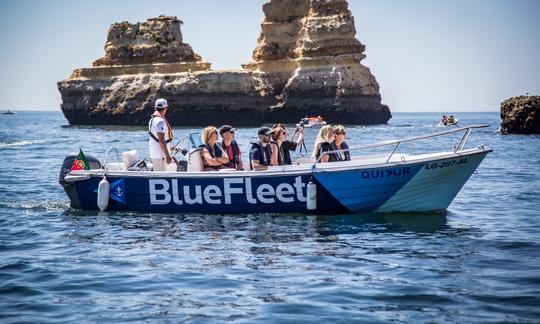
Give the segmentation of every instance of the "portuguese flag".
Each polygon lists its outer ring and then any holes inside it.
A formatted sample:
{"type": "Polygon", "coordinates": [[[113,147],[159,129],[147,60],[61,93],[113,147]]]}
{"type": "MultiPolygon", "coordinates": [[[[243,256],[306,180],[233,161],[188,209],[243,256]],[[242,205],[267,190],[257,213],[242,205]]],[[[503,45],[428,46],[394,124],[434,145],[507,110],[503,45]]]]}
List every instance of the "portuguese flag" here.
{"type": "Polygon", "coordinates": [[[81,148],[80,151],[76,159],[73,163],[72,168],[71,166],[71,171],[84,170],[89,170],[90,168],[90,166],[81,148]]]}

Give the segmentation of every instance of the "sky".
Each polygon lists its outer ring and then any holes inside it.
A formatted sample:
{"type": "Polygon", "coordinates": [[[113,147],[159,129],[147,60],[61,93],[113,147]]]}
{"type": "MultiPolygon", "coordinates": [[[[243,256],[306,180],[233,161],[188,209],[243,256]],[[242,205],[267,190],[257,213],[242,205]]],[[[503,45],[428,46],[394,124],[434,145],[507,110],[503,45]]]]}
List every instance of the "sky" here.
{"type": "MultiPolygon", "coordinates": [[[[412,111],[438,111],[447,112],[470,111],[498,111],[502,100],[528,92],[540,96],[540,0],[462,0],[446,1],[424,0],[349,0],[349,8],[354,16],[358,39],[366,46],[364,65],[370,68],[379,83],[382,100],[393,112],[412,111]]],[[[68,77],[75,68],[90,67],[93,61],[103,56],[108,27],[113,23],[123,21],[138,22],[163,14],[176,16],[183,21],[182,32],[185,41],[215,69],[240,68],[240,64],[249,62],[258,37],[263,19],[262,5],[266,0],[167,0],[145,1],[140,0],[90,1],[56,0],[0,0],[0,110],[60,110],[61,99],[56,83],[68,77]]]]}

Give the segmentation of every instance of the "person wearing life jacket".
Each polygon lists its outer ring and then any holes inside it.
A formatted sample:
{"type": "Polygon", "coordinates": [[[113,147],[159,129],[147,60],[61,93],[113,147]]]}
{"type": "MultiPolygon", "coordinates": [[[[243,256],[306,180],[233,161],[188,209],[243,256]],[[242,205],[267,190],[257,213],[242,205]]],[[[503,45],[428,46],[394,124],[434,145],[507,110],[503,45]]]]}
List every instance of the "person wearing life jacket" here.
{"type": "Polygon", "coordinates": [[[237,170],[244,170],[244,168],[240,149],[235,139],[235,135],[236,129],[229,125],[223,125],[219,132],[222,138],[221,147],[227,154],[229,158],[229,162],[224,166],[228,168],[233,168],[237,170]]]}
{"type": "Polygon", "coordinates": [[[301,146],[304,138],[304,127],[300,126],[296,127],[291,136],[291,140],[287,140],[287,130],[284,124],[275,124],[272,128],[272,143],[271,141],[272,152],[271,165],[275,166],[280,165],[292,165],[292,161],[290,155],[290,151],[294,151],[301,146]],[[300,134],[296,142],[294,140],[297,134],[300,134]]]}
{"type": "Polygon", "coordinates": [[[313,151],[311,157],[316,161],[321,163],[338,161],[337,155],[335,152],[323,154],[324,152],[335,151],[331,143],[335,140],[335,136],[332,125],[329,124],[324,126],[320,129],[315,142],[313,151]],[[322,156],[319,161],[319,159],[322,154],[322,156]]]}
{"type": "Polygon", "coordinates": [[[445,115],[443,115],[441,120],[441,124],[446,125],[447,125],[448,121],[448,117],[445,115]]]}
{"type": "Polygon", "coordinates": [[[271,129],[267,127],[261,127],[258,131],[258,140],[251,142],[252,146],[250,152],[250,170],[266,170],[271,163],[272,149],[270,145],[271,139],[271,129]]]}
{"type": "Polygon", "coordinates": [[[455,119],[453,115],[450,115],[449,119],[448,117],[448,122],[449,124],[453,124],[455,123],[455,119]]]}
{"type": "Polygon", "coordinates": [[[345,141],[345,134],[346,136],[345,128],[341,125],[336,125],[333,127],[334,135],[334,140],[332,143],[334,150],[346,150],[344,151],[339,151],[335,153],[338,161],[350,161],[351,159],[350,153],[348,145],[345,141]]]}
{"type": "Polygon", "coordinates": [[[154,171],[165,171],[167,164],[171,163],[171,158],[170,151],[167,144],[173,140],[174,138],[171,127],[165,116],[168,110],[168,105],[167,100],[160,98],[155,101],[155,111],[152,115],[148,125],[149,143],[149,155],[152,162],[154,171]]]}
{"type": "Polygon", "coordinates": [[[217,143],[218,137],[218,133],[216,127],[208,126],[202,132],[201,139],[203,143],[201,146],[201,155],[205,172],[206,171],[212,171],[221,169],[226,168],[226,164],[229,163],[229,158],[227,155],[217,143]]]}

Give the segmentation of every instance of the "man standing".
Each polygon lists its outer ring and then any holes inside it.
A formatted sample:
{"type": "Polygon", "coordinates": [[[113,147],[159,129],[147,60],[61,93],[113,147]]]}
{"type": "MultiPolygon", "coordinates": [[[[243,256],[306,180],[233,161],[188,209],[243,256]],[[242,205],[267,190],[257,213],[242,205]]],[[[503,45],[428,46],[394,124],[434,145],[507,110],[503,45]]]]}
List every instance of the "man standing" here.
{"type": "Polygon", "coordinates": [[[154,171],[165,171],[168,164],[172,163],[169,149],[166,145],[174,139],[174,137],[170,125],[165,117],[168,110],[168,105],[166,100],[162,98],[155,100],[155,110],[149,122],[149,154],[152,161],[154,171]]]}
{"type": "Polygon", "coordinates": [[[252,170],[266,170],[271,163],[272,149],[270,145],[271,139],[271,129],[267,127],[261,127],[258,131],[258,140],[251,142],[252,146],[250,152],[250,166],[252,170]]]}
{"type": "Polygon", "coordinates": [[[222,149],[226,152],[229,157],[229,162],[224,165],[228,168],[233,168],[237,170],[244,170],[241,154],[240,148],[235,140],[235,133],[236,129],[229,125],[223,125],[220,129],[220,134],[223,140],[221,144],[222,149]]]}

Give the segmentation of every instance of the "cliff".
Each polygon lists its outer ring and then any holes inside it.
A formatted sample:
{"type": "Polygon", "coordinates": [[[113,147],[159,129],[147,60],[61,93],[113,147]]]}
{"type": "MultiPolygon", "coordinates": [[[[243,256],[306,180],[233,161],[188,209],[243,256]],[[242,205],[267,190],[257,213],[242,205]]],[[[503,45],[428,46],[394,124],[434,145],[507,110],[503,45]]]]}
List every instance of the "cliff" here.
{"type": "Polygon", "coordinates": [[[540,96],[527,96],[514,97],[506,100],[501,103],[500,112],[501,118],[502,120],[500,130],[502,134],[508,134],[512,133],[519,134],[540,134],[540,96]]]}
{"type": "Polygon", "coordinates": [[[183,40],[180,28],[182,22],[174,17],[161,16],[138,24],[121,23],[112,25],[109,30],[104,57],[96,60],[91,68],[76,69],[68,79],[57,83],[62,97],[62,111],[71,124],[146,124],[156,98],[165,97],[171,106],[168,116],[173,125],[201,125],[231,123],[239,126],[278,122],[294,123],[306,115],[323,115],[328,122],[352,124],[386,123],[391,116],[388,107],[382,104],[378,84],[368,68],[362,65],[364,47],[355,37],[354,19],[345,0],[271,0],[262,7],[266,17],[261,25],[261,33],[251,61],[238,70],[214,71],[183,40]]]}

